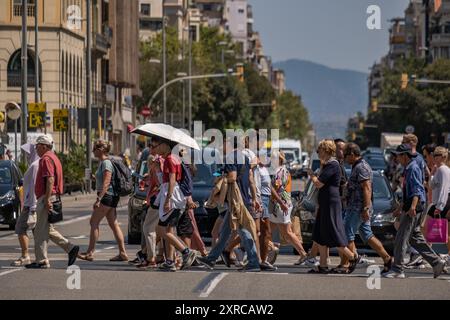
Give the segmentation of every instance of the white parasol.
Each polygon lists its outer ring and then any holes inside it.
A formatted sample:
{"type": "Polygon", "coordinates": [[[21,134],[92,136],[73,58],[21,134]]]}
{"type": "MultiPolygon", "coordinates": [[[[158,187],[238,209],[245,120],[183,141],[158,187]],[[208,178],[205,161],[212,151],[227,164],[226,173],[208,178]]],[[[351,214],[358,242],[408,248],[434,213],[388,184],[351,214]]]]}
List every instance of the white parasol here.
{"type": "Polygon", "coordinates": [[[147,123],[149,124],[142,125],[131,131],[131,133],[137,134],[150,137],[155,136],[171,141],[196,150],[200,150],[198,143],[191,137],[187,134],[181,130],[169,125],[161,123],[147,123]]]}

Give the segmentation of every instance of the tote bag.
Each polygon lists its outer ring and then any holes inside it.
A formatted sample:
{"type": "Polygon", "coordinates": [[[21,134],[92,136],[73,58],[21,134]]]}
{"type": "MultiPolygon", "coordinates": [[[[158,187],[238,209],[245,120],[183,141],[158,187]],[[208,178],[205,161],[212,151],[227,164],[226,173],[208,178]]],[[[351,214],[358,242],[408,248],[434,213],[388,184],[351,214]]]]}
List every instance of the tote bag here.
{"type": "Polygon", "coordinates": [[[427,242],[432,243],[440,244],[441,243],[447,243],[448,241],[448,223],[447,219],[437,219],[429,217],[428,216],[426,227],[426,238],[427,242]]]}

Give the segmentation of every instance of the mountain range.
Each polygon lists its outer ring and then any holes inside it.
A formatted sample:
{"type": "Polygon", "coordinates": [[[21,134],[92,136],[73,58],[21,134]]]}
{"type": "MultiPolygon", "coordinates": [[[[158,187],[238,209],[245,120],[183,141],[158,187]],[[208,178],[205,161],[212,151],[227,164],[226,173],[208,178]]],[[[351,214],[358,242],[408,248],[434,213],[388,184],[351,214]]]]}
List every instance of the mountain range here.
{"type": "Polygon", "coordinates": [[[359,111],[365,113],[368,102],[368,93],[367,80],[368,74],[356,71],[330,68],[324,65],[308,61],[295,59],[275,63],[275,67],[284,70],[286,78],[286,87],[302,97],[302,100],[309,113],[310,121],[313,123],[316,133],[318,139],[326,138],[345,137],[345,133],[348,119],[359,111]]]}

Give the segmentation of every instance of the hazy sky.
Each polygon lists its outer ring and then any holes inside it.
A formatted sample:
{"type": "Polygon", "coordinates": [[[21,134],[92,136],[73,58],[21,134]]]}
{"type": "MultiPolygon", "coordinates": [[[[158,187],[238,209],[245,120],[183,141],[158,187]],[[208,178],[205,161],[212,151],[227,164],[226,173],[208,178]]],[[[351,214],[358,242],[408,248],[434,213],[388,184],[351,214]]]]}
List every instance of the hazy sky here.
{"type": "Polygon", "coordinates": [[[262,37],[265,55],[272,56],[274,62],[294,58],[317,62],[335,68],[342,68],[367,72],[369,67],[377,60],[388,51],[389,20],[394,17],[403,16],[409,0],[248,0],[253,7],[255,24],[254,29],[259,31],[262,37]],[[378,5],[381,10],[382,30],[369,30],[365,24],[369,15],[365,12],[370,5],[378,5]]]}

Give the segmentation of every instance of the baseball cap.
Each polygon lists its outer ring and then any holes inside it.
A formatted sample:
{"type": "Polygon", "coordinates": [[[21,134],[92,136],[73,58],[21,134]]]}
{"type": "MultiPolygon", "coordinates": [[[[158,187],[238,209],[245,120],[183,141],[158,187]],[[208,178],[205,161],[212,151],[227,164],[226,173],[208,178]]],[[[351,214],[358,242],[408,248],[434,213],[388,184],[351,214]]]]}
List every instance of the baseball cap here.
{"type": "Polygon", "coordinates": [[[53,139],[47,135],[42,135],[37,138],[35,144],[42,144],[52,146],[53,144],[53,139]]]}
{"type": "Polygon", "coordinates": [[[411,145],[407,144],[402,144],[398,146],[395,151],[391,151],[392,154],[394,155],[407,154],[413,157],[415,157],[418,155],[412,153],[412,149],[411,145]]]}

